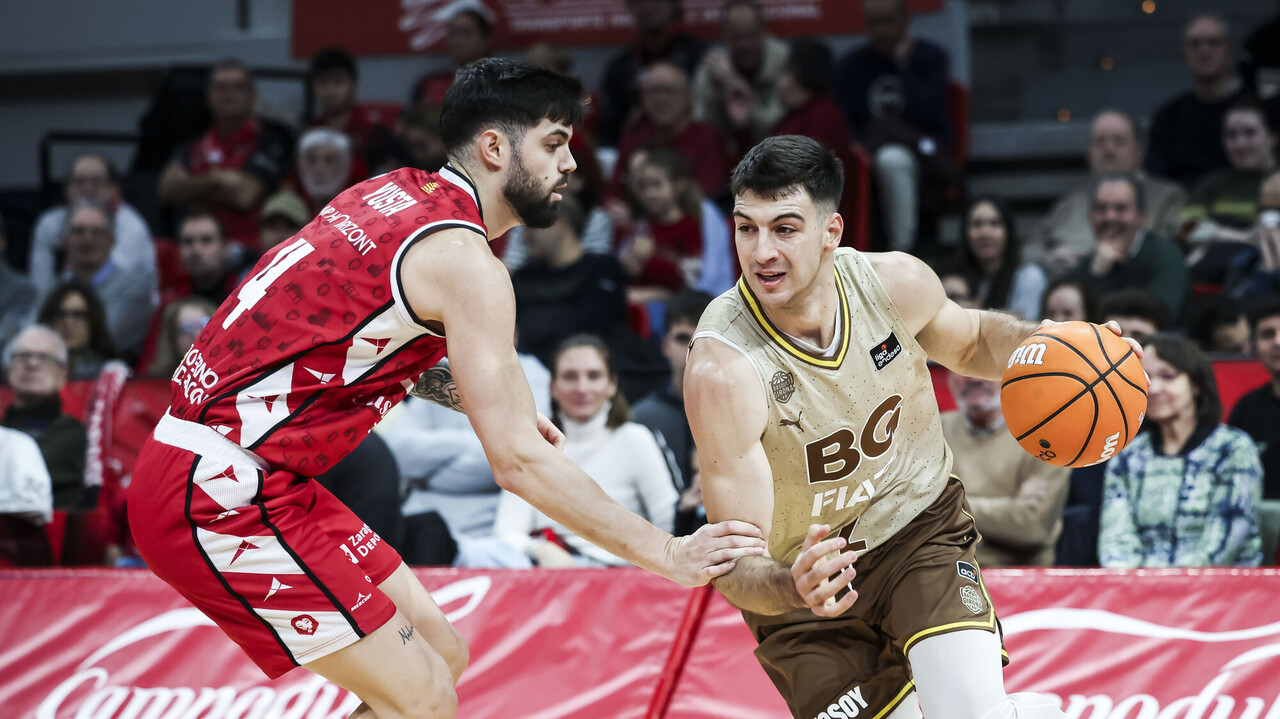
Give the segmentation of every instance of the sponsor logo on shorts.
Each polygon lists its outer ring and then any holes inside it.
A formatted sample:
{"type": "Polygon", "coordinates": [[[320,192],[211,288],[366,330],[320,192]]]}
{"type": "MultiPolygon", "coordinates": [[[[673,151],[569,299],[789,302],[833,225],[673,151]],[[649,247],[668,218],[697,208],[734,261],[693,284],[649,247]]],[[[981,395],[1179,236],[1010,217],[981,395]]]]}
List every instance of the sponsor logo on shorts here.
{"type": "Polygon", "coordinates": [[[358,600],[349,610],[353,612],[360,608],[364,604],[373,596],[369,594],[358,593],[358,600]]]}
{"type": "Polygon", "coordinates": [[[978,576],[976,568],[971,564],[961,561],[957,561],[957,571],[960,576],[976,584],[978,581],[978,576]]]}
{"type": "Polygon", "coordinates": [[[965,607],[975,614],[979,614],[984,610],[985,606],[984,600],[979,593],[974,587],[966,585],[961,587],[960,592],[961,600],[965,607]]]}
{"type": "Polygon", "coordinates": [[[841,695],[813,719],[851,719],[860,715],[860,711],[868,707],[868,702],[862,698],[861,686],[857,686],[841,695]]]}
{"type": "Polygon", "coordinates": [[[795,389],[794,379],[791,373],[779,370],[773,376],[770,382],[770,386],[774,397],[779,403],[785,403],[793,396],[795,389]]]}
{"type": "Polygon", "coordinates": [[[318,623],[312,615],[304,614],[300,614],[291,619],[291,624],[296,631],[300,634],[309,636],[314,634],[318,628],[318,623]]]}
{"type": "Polygon", "coordinates": [[[901,353],[902,349],[901,343],[892,331],[889,336],[870,350],[869,352],[877,371],[881,370],[901,353]]]}

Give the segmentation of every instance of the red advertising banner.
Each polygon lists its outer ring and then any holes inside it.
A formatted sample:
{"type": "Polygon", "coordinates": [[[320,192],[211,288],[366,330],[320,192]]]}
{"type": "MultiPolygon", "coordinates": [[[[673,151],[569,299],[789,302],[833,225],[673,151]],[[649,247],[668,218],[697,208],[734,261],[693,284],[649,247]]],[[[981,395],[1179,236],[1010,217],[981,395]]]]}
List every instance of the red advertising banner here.
{"type": "MultiPolygon", "coordinates": [[[[629,43],[635,31],[625,0],[363,0],[293,0],[293,56],[307,58],[323,47],[338,45],[357,55],[380,55],[443,51],[448,22],[459,9],[477,9],[493,20],[493,38],[496,48],[519,48],[544,40],[562,45],[595,46],[629,43]]],[[[849,34],[862,30],[861,0],[759,0],[772,32],[780,36],[849,34]]],[[[725,0],[683,0],[684,24],[689,31],[706,39],[718,39],[720,10],[725,0]]],[[[908,0],[914,12],[940,10],[942,0],[908,0]]]]}
{"type": "MultiPolygon", "coordinates": [[[[636,718],[651,716],[673,719],[785,719],[787,710],[753,656],[754,643],[737,612],[714,593],[686,648],[677,641],[687,609],[699,607],[689,591],[638,570],[491,571],[434,569],[416,572],[470,645],[472,661],[459,687],[460,716],[479,719],[636,718]],[[659,686],[676,677],[669,705],[652,701],[659,686]]],[[[1280,569],[1220,570],[994,570],[983,573],[1002,619],[1012,664],[1004,670],[1008,689],[1057,695],[1069,719],[1278,719],[1280,707],[1280,569]]],[[[0,571],[0,715],[12,719],[340,719],[359,703],[355,697],[304,670],[270,682],[207,619],[151,574],[134,570],[0,571]]]]}
{"type": "MultiPolygon", "coordinates": [[[[1011,663],[1004,671],[1009,692],[1032,691],[1057,695],[1069,719],[1277,719],[1280,709],[1280,569],[1212,570],[987,570],[983,574],[1002,623],[1011,663]]],[[[665,719],[705,719],[727,715],[740,719],[781,719],[789,713],[751,652],[755,645],[738,612],[716,595],[711,603],[673,696],[665,719]]]]}
{"type": "MultiPolygon", "coordinates": [[[[210,621],[149,572],[133,570],[0,571],[0,717],[12,719],[342,719],[360,703],[354,696],[303,669],[271,682],[210,621]]],[[[549,719],[562,717],[636,719],[644,717],[680,623],[690,591],[638,570],[483,571],[419,570],[418,575],[470,646],[472,661],[459,687],[461,716],[477,719],[549,719]]]]}

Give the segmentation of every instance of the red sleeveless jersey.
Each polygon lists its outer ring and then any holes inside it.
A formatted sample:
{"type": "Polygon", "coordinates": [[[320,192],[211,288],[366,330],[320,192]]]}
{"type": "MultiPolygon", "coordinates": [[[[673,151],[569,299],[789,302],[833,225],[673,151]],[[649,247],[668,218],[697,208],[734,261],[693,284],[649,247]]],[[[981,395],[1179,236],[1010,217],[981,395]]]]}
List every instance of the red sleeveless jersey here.
{"type": "Polygon", "coordinates": [[[436,230],[458,226],[487,235],[473,185],[447,166],[436,174],[405,167],[345,189],[296,235],[269,251],[213,316],[175,372],[172,416],[206,425],[275,467],[305,476],[319,475],[347,455],[406,393],[420,375],[446,355],[445,340],[415,316],[405,300],[399,271],[405,252],[415,242],[436,230]]]}

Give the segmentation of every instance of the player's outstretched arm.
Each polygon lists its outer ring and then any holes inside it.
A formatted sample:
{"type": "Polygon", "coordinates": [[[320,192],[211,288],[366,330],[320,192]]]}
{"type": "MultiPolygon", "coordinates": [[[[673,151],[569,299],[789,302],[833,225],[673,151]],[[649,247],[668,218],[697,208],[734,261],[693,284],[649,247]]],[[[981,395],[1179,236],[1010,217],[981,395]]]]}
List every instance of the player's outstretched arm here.
{"type": "Polygon", "coordinates": [[[579,536],[639,566],[690,587],[703,584],[733,568],[735,560],[764,551],[758,530],[746,523],[708,526],[691,537],[675,538],[614,502],[598,485],[554,446],[559,437],[537,418],[531,393],[513,345],[515,311],[514,296],[507,272],[478,235],[464,230],[444,230],[418,243],[406,253],[401,272],[407,298],[417,317],[442,322],[447,339],[451,371],[458,395],[492,465],[497,482],[579,536]]]}
{"type": "MultiPolygon", "coordinates": [[[[713,521],[738,520],[760,527],[767,539],[774,509],[772,472],[761,439],[769,415],[760,379],[749,360],[733,348],[711,337],[697,340],[691,349],[684,387],[689,422],[698,448],[703,495],[708,518],[713,521]]],[[[774,615],[809,606],[820,613],[828,598],[852,578],[852,552],[829,556],[844,547],[845,539],[835,538],[819,542],[807,542],[793,566],[782,563],[769,556],[747,557],[738,561],[735,571],[714,581],[717,588],[733,606],[760,614],[774,615]],[[842,584],[832,584],[827,578],[848,569],[842,584]]],[[[839,611],[849,608],[856,595],[851,593],[843,602],[839,611]]]]}
{"type": "Polygon", "coordinates": [[[1037,324],[1000,312],[966,309],[948,299],[937,275],[920,259],[905,253],[886,253],[869,256],[880,281],[914,336],[931,359],[962,375],[999,381],[1013,350],[1036,329],[1037,324]]]}

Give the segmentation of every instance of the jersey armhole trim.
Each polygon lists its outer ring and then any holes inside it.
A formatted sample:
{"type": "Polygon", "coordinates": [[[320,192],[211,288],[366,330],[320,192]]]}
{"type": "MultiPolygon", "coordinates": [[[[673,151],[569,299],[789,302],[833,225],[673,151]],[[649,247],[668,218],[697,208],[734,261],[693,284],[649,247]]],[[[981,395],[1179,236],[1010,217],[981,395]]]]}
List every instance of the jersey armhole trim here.
{"type": "Polygon", "coordinates": [[[404,290],[401,273],[404,255],[411,246],[430,234],[443,229],[456,228],[469,229],[479,234],[487,239],[487,232],[479,225],[461,220],[445,220],[424,225],[408,237],[397,251],[393,261],[393,267],[390,280],[392,285],[394,302],[399,313],[405,321],[423,328],[427,334],[437,337],[445,337],[428,326],[426,321],[417,316],[409,305],[404,290]]]}
{"type": "Polygon", "coordinates": [[[770,398],[765,380],[758,367],[747,351],[721,334],[712,330],[700,330],[695,332],[690,341],[691,343],[700,338],[705,337],[717,340],[740,352],[748,361],[756,373],[761,385],[762,395],[766,402],[766,407],[770,406],[770,398]]]}

